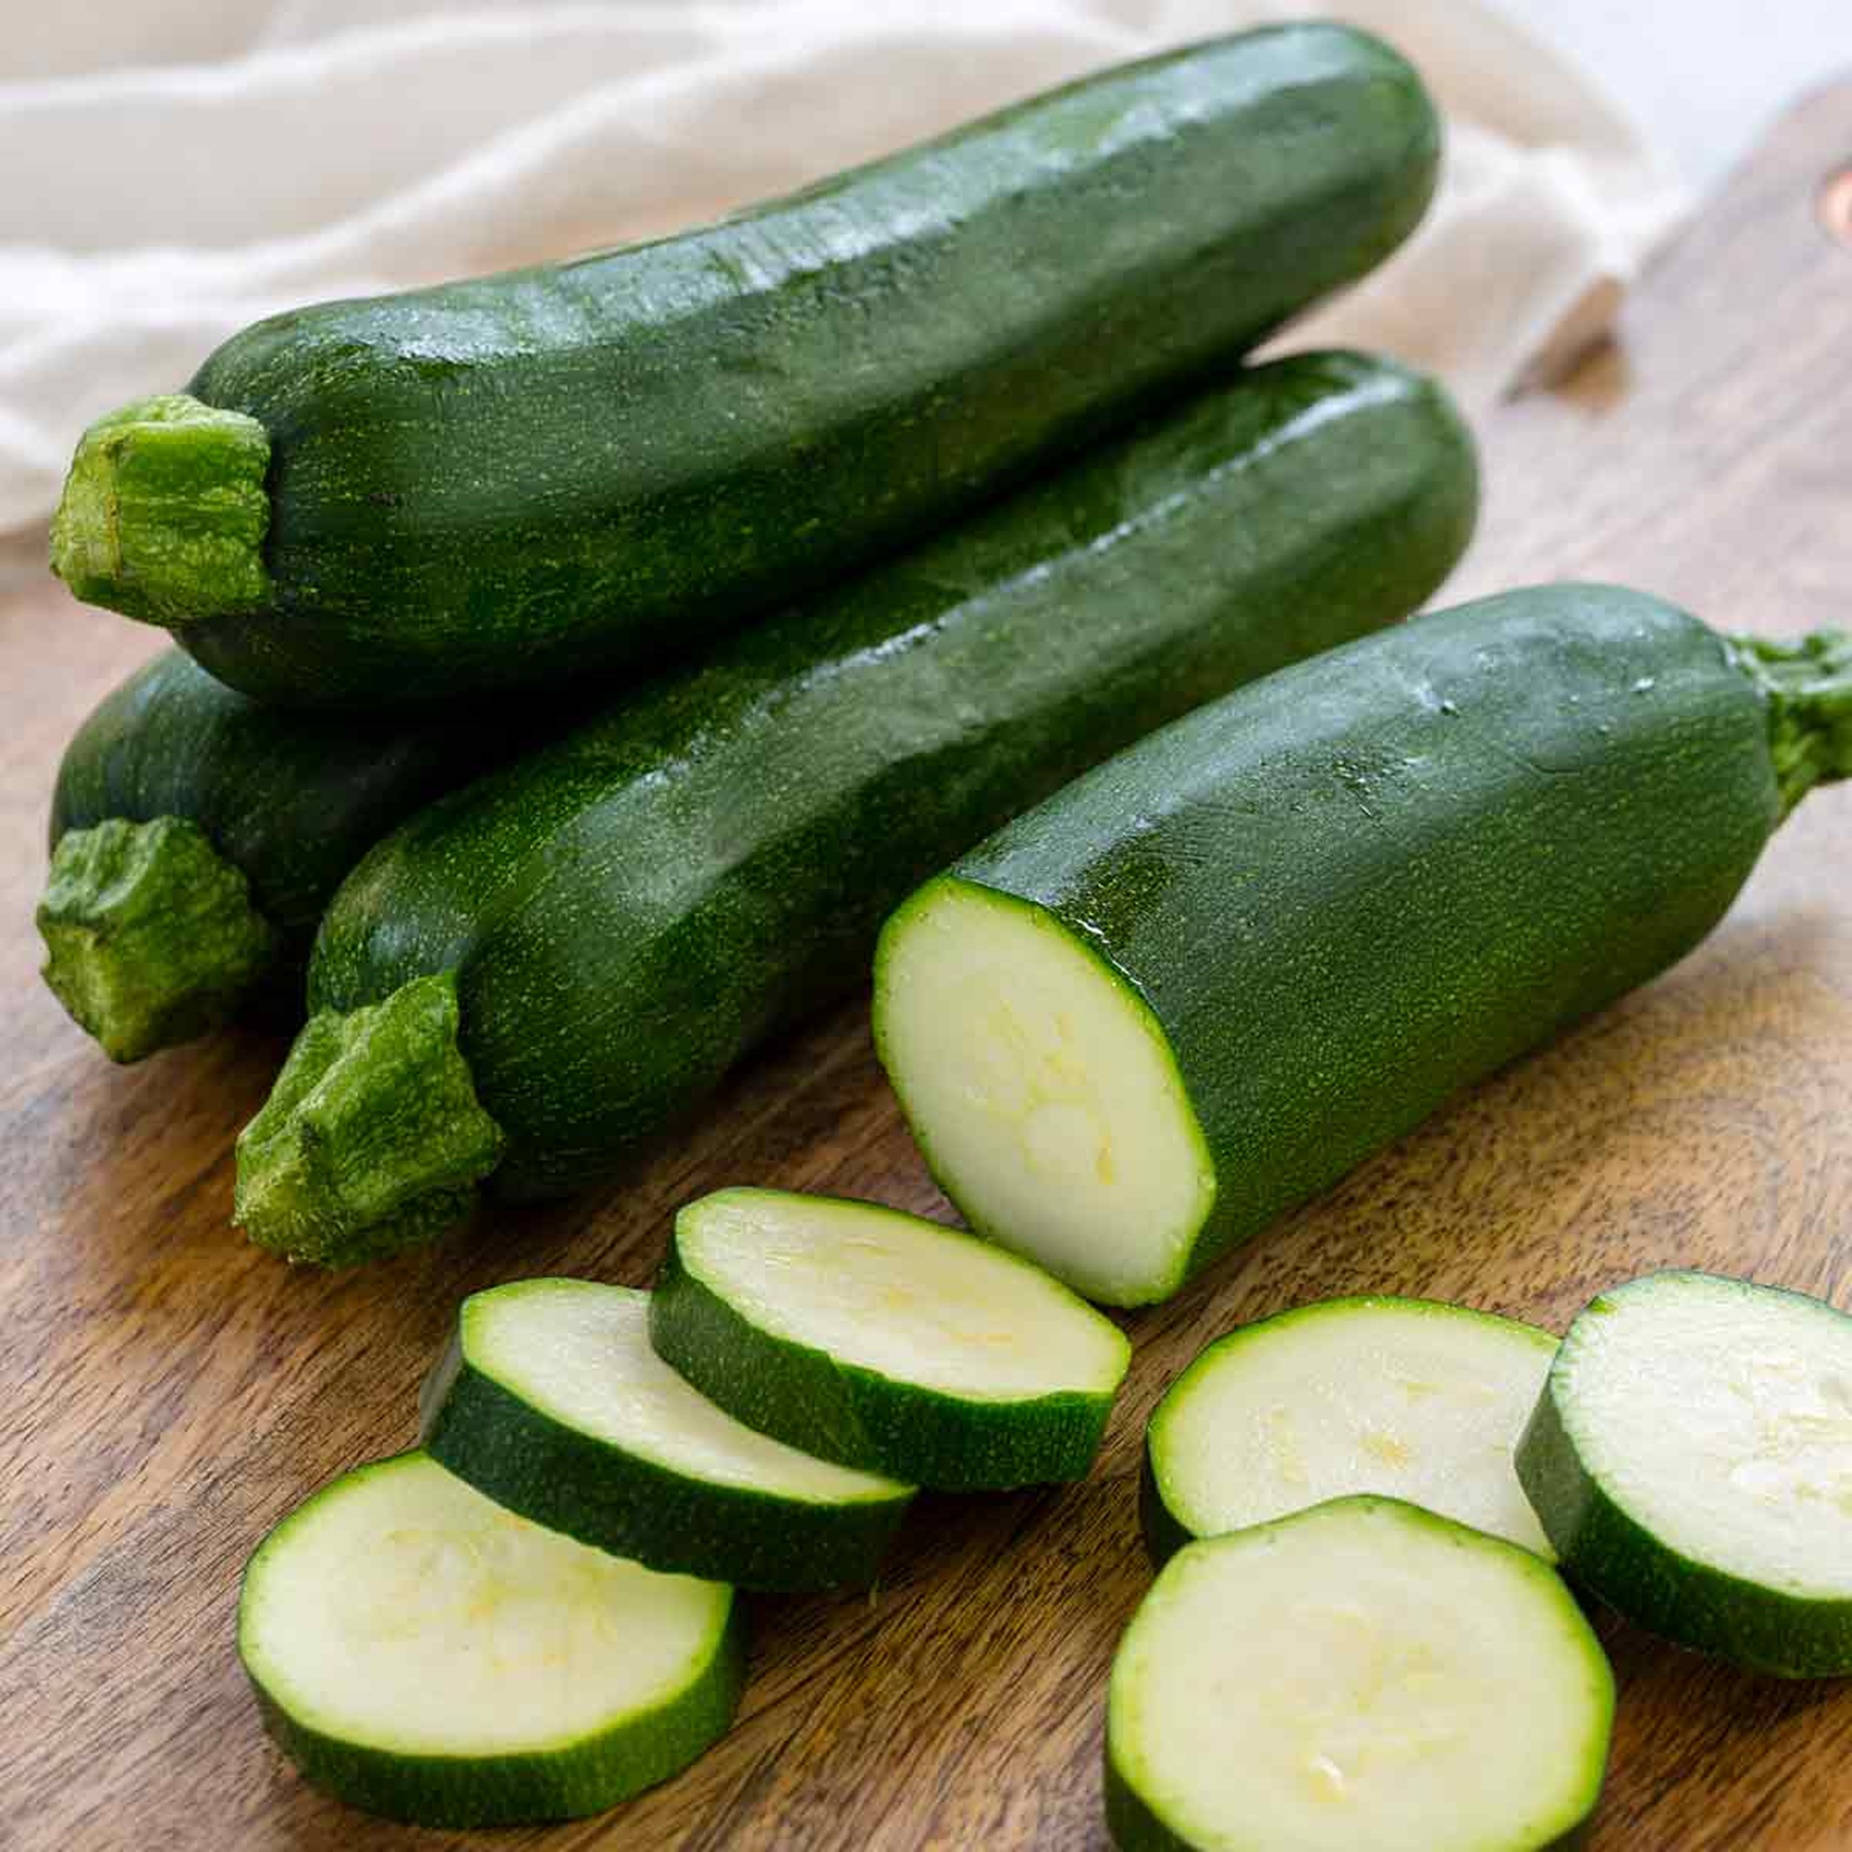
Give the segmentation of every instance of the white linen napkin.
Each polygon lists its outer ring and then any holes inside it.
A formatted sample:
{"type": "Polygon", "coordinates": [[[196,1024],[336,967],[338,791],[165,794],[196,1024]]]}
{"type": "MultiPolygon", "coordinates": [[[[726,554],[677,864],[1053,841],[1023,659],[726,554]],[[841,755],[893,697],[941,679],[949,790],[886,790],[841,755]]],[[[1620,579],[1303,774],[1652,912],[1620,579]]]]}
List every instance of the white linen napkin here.
{"type": "Polygon", "coordinates": [[[1614,108],[1583,78],[1477,0],[1348,0],[1332,9],[1271,0],[609,0],[594,4],[444,5],[441,0],[69,0],[18,12],[0,56],[0,477],[0,534],[41,525],[54,505],[76,436],[93,417],[136,395],[178,388],[217,342],[254,318],[310,300],[379,291],[654,235],[782,191],[1088,69],[1245,25],[1330,11],[1385,35],[1420,67],[1450,119],[1441,198],[1416,239],[1374,278],[1295,327],[1288,342],[1374,345],[1439,370],[1472,406],[1599,330],[1647,250],[1680,216],[1684,196],[1614,108]]]}

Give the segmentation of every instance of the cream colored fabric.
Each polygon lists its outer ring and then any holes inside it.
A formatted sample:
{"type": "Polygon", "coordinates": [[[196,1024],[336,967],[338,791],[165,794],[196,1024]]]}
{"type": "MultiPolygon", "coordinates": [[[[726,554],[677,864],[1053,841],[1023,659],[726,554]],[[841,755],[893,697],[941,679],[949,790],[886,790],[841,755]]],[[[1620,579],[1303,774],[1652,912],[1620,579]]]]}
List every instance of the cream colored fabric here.
{"type": "MultiPolygon", "coordinates": [[[[0,532],[41,523],[53,506],[74,439],[89,419],[129,397],[179,386],[215,343],[253,318],[312,299],[377,291],[654,234],[781,191],[1085,70],[1199,36],[1321,10],[1280,0],[716,0],[461,7],[416,0],[67,0],[14,12],[0,56],[0,532]]],[[[1442,370],[1471,403],[1514,383],[1564,335],[1596,331],[1646,249],[1679,215],[1682,198],[1617,113],[1584,80],[1476,0],[1353,0],[1338,11],[1394,40],[1421,67],[1450,117],[1451,140],[1441,201],[1413,244],[1368,284],[1293,331],[1292,339],[1376,344],[1442,370]]]]}

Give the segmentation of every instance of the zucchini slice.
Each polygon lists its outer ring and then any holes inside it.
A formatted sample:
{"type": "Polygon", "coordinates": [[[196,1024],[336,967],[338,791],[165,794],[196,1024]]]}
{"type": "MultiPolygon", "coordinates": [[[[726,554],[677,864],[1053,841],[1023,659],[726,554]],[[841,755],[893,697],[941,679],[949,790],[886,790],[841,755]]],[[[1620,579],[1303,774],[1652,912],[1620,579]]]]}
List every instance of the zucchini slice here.
{"type": "Polygon", "coordinates": [[[1512,1452],[1547,1377],[1558,1340],[1533,1325],[1453,1305],[1395,1297],[1348,1297],[1303,1306],[1242,1328],[1207,1346],[1167,1390],[1148,1423],[1142,1509],[1148,1543],[1159,1562],[1187,1540],[1242,1528],[1347,1494],[1372,1493],[1401,1499],[1555,1559],[1513,1469],[1512,1452]]]}
{"type": "Polygon", "coordinates": [[[576,1279],[541,1278],[478,1292],[464,1301],[452,1343],[424,1386],[422,1445],[433,1458],[486,1495],[527,1518],[655,1569],[703,1576],[754,1589],[795,1591],[871,1582],[914,1488],[812,1457],[739,1423],[688,1383],[651,1350],[648,1293],[576,1279]]]}
{"type": "Polygon", "coordinates": [[[1162,1571],[1129,1625],[1112,1664],[1107,1714],[1107,1816],[1116,1844],[1128,1852],[1534,1852],[1572,1844],[1598,1804],[1615,1700],[1611,1672],[1596,1638],[1559,1577],[1527,1551],[1399,1501],[1357,1495],[1181,1548],[1162,1571]]]}
{"type": "Polygon", "coordinates": [[[1597,1296],[1571,1325],[1517,1454],[1517,1472],[1571,1580],[1662,1638],[1758,1671],[1791,1678],[1852,1675],[1852,1317],[1804,1294],[1696,1272],[1667,1270],[1597,1296]]]}
{"type": "Polygon", "coordinates": [[[876,1204],[737,1187],[711,1194],[681,1209],[651,1308],[651,1335],[660,1354],[740,1420],[818,1455],[942,1490],[996,1489],[1084,1477],[1097,1453],[1131,1350],[1119,1329],[1039,1268],[966,1233],[876,1204]]]}
{"type": "Polygon", "coordinates": [[[1722,918],[1782,818],[1814,783],[1852,774],[1852,639],[1834,632],[1785,643],[1726,639],[1674,605],[1617,586],[1544,585],[1489,598],[1339,646],[1195,710],[1123,751],[1007,825],[901,904],[877,946],[876,1046],[936,1177],[972,1227],[1034,1258],[1092,1298],[1127,1306],[1167,1298],[1193,1273],[1415,1126],[1452,1096],[1680,959],[1722,918]]]}
{"type": "Polygon", "coordinates": [[[572,1817],[607,1808],[684,1767],[728,1729],[745,1674],[744,1618],[727,1586],[655,1572],[524,1522],[415,1451],[346,1473],[314,1495],[273,1529],[246,1566],[238,1614],[238,1649],[267,1726],[307,1779],[367,1811],[430,1826],[475,1827],[572,1817]]]}

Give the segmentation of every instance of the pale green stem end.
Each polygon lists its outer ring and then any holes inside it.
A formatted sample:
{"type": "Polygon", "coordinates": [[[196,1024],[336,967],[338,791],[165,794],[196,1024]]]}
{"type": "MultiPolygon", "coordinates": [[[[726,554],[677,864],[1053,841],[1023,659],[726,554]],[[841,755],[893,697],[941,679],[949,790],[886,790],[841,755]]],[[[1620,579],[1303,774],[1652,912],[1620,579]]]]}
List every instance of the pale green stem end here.
{"type": "Polygon", "coordinates": [[[1740,634],[1728,638],[1736,661],[1764,693],[1770,715],[1770,741],[1785,818],[1814,785],[1852,777],[1852,634],[1829,629],[1790,642],[1740,634]]]}
{"type": "Polygon", "coordinates": [[[292,1260],[332,1267],[348,1266],[427,1243],[472,1213],[479,1183],[499,1162],[503,1135],[476,1098],[471,1073],[458,1045],[459,1006],[454,972],[413,979],[376,1006],[317,1013],[302,1030],[266,1103],[238,1139],[234,1218],[256,1244],[292,1260]]]}
{"type": "Polygon", "coordinates": [[[208,406],[186,395],[167,395],[135,402],[91,424],[79,442],[51,529],[51,566],[76,597],[172,629],[199,618],[251,611],[265,604],[271,589],[262,554],[271,512],[265,484],[271,446],[263,424],[243,414],[208,406]]]}
{"type": "Polygon", "coordinates": [[[144,823],[115,818],[65,834],[57,844],[36,920],[48,954],[42,975],[65,1008],[114,1061],[127,1063],[209,1032],[229,1019],[272,970],[278,955],[278,935],[252,903],[247,879],[191,821],[167,815],[144,823]]]}

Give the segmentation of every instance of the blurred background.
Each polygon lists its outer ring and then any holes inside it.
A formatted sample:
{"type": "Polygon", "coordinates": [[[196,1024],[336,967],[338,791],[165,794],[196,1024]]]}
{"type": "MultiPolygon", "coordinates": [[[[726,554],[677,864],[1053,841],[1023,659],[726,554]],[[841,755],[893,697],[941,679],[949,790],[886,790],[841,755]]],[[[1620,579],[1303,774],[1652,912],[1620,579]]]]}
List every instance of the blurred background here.
{"type": "Polygon", "coordinates": [[[1774,113],[1797,93],[1852,67],[1852,7],[1843,0],[1631,0],[1497,0],[1502,10],[1602,81],[1686,180],[1699,188],[1718,181],[1774,113]]]}

